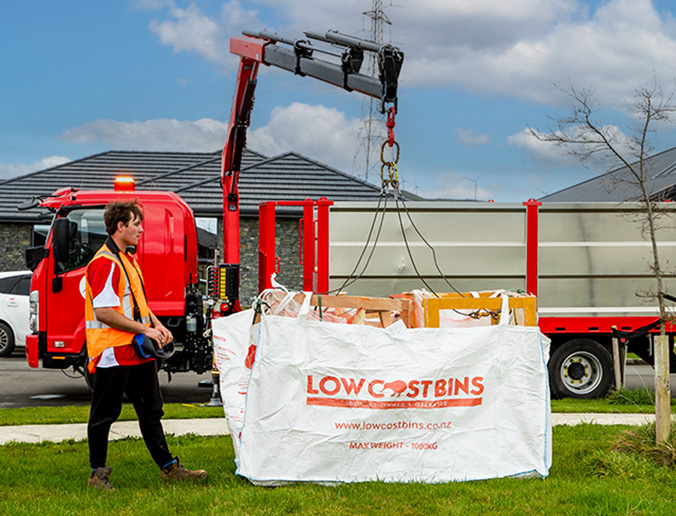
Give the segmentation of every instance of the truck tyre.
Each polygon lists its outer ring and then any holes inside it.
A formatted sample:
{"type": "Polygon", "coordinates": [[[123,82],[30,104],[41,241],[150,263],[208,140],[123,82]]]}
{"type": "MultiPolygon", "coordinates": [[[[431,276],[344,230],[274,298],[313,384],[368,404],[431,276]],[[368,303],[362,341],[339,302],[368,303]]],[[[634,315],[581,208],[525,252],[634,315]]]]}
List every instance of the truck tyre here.
{"type": "Polygon", "coordinates": [[[11,355],[15,348],[15,343],[14,336],[10,328],[4,323],[0,322],[0,357],[5,357],[11,355]]]}
{"type": "Polygon", "coordinates": [[[571,340],[556,348],[552,354],[548,365],[552,397],[556,399],[565,398],[593,399],[605,396],[611,388],[613,380],[613,368],[611,355],[602,345],[595,341],[583,338],[571,340]]]}

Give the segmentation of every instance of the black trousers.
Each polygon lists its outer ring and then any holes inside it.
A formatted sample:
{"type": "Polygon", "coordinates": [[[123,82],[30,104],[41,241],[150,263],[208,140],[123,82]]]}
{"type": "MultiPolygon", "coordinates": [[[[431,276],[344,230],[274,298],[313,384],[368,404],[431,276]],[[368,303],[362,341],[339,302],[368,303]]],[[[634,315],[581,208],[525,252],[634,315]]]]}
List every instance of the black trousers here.
{"type": "Polygon", "coordinates": [[[106,463],[109,433],[111,425],[118,419],[122,408],[123,395],[126,394],[133,405],[138,418],[140,430],[147,448],[156,464],[161,467],[173,460],[168,448],[161,421],[163,414],[163,401],[159,384],[156,361],[152,361],[143,364],[131,366],[119,366],[97,369],[88,427],[88,438],[91,468],[105,467],[106,463]]]}

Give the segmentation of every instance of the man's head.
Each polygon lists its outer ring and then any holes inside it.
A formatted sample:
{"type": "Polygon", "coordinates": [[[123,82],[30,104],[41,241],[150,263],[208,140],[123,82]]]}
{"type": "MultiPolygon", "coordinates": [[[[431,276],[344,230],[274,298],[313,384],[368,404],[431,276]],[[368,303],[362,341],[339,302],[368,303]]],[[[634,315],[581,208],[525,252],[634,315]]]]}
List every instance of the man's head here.
{"type": "Polygon", "coordinates": [[[141,224],[143,218],[143,214],[138,204],[136,199],[124,201],[117,200],[108,204],[104,212],[104,220],[107,232],[116,243],[120,250],[126,251],[129,246],[134,246],[138,245],[140,237],[143,232],[141,224]]]}
{"type": "Polygon", "coordinates": [[[143,219],[143,214],[136,198],[131,200],[116,200],[109,203],[105,208],[103,217],[107,233],[112,236],[118,231],[120,222],[124,228],[137,218],[140,223],[143,219]]]}

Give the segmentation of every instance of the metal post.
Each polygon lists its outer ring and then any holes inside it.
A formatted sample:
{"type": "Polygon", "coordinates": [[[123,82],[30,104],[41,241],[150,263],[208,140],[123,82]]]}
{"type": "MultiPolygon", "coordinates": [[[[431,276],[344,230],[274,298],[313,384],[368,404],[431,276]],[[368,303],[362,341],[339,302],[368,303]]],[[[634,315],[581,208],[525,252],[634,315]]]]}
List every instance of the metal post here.
{"type": "Polygon", "coordinates": [[[259,292],[271,287],[271,276],[275,271],[276,260],[275,255],[275,239],[276,203],[272,201],[260,203],[259,208],[259,292]]]}
{"type": "Polygon", "coordinates": [[[318,226],[317,231],[317,264],[316,268],[317,274],[317,293],[326,293],[329,289],[329,209],[333,202],[322,197],[316,202],[318,226]]]}
{"type": "Polygon", "coordinates": [[[315,248],[314,200],[306,199],[303,204],[303,217],[302,222],[303,226],[302,235],[302,252],[303,278],[303,291],[314,291],[315,248]]]}
{"type": "Polygon", "coordinates": [[[328,292],[329,280],[329,208],[334,202],[321,197],[318,201],[307,199],[303,201],[270,201],[259,204],[259,285],[266,285],[260,289],[271,288],[270,278],[271,272],[278,272],[277,264],[279,259],[275,256],[275,206],[303,206],[302,231],[299,232],[302,238],[299,253],[303,255],[300,261],[303,266],[303,289],[320,293],[328,292]]]}
{"type": "Polygon", "coordinates": [[[539,216],[539,207],[542,203],[531,198],[529,201],[523,203],[526,207],[526,280],[525,285],[527,293],[537,296],[538,288],[539,244],[538,228],[539,216]]]}

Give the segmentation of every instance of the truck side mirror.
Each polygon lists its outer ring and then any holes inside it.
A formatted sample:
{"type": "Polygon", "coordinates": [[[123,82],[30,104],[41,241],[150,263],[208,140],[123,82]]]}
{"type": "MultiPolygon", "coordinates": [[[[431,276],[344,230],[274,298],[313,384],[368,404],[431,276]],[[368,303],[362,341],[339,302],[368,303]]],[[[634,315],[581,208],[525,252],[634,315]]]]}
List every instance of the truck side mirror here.
{"type": "Polygon", "coordinates": [[[52,244],[54,260],[58,262],[66,262],[69,257],[69,246],[70,242],[69,227],[69,220],[66,218],[57,218],[54,222],[52,230],[52,244]]]}
{"type": "Polygon", "coordinates": [[[23,211],[27,210],[32,209],[39,206],[40,202],[38,198],[36,197],[32,197],[28,199],[19,204],[17,207],[18,210],[23,211]]]}

